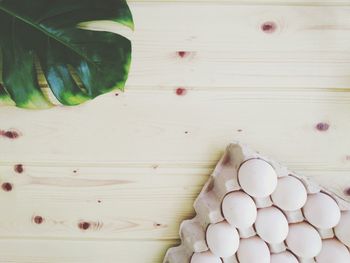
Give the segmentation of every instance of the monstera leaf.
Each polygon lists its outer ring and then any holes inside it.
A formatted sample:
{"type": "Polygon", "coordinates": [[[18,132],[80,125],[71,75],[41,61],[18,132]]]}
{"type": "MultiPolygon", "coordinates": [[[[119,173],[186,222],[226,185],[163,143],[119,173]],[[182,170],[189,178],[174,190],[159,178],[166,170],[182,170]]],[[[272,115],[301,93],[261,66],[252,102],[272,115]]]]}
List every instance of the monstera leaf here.
{"type": "Polygon", "coordinates": [[[108,32],[86,30],[79,28],[79,24],[90,21],[106,20],[119,23],[133,29],[132,15],[125,0],[0,0],[0,39],[2,74],[0,89],[0,99],[2,103],[13,104],[19,107],[28,108],[47,108],[53,105],[50,98],[52,94],[62,105],[76,105],[114,89],[123,89],[128,73],[131,57],[131,44],[129,40],[120,35],[108,32]],[[46,87],[41,83],[46,83],[46,87]],[[51,90],[47,94],[46,90],[51,90]],[[39,81],[39,77],[43,79],[39,81]]]}

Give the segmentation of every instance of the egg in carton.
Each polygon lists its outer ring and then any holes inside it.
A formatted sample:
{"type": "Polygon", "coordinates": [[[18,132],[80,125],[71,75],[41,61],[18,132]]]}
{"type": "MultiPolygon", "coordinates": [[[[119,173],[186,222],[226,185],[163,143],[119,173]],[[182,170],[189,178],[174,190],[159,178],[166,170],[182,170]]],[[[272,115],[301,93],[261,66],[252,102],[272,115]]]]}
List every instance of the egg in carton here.
{"type": "Polygon", "coordinates": [[[181,222],[180,230],[181,246],[168,249],[163,263],[294,263],[298,262],[307,263],[317,262],[324,263],[334,262],[341,263],[350,263],[350,204],[336,195],[314,183],[305,177],[297,175],[278,163],[238,143],[234,143],[229,145],[208,181],[197,198],[194,204],[196,215],[193,219],[181,222]]]}

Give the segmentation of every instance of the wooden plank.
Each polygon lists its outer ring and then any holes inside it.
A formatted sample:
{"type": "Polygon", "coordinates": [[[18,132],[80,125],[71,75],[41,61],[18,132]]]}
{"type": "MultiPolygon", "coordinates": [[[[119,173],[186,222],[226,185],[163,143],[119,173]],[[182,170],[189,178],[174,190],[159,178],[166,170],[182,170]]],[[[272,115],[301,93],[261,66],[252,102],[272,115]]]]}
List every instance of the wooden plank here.
{"type": "Polygon", "coordinates": [[[75,238],[132,239],[150,239],[165,240],[178,238],[178,228],[181,221],[192,216],[193,212],[192,204],[208,176],[209,172],[202,173],[203,168],[171,169],[150,168],[138,169],[129,168],[127,174],[118,172],[118,169],[98,167],[57,167],[25,166],[23,174],[14,173],[11,166],[1,166],[1,184],[10,183],[12,187],[11,191],[0,190],[0,208],[5,212],[0,218],[0,237],[22,237],[75,238]],[[162,170],[170,170],[163,174],[162,170]],[[84,226],[85,221],[88,225],[84,226]]]}
{"type": "Polygon", "coordinates": [[[136,241],[132,242],[128,241],[86,241],[82,240],[78,241],[52,240],[34,240],[2,239],[0,242],[0,262],[7,263],[69,263],[114,263],[118,262],[137,263],[149,263],[162,262],[162,258],[167,248],[177,243],[173,241],[168,242],[152,241],[136,241]]]}
{"type": "MultiPolygon", "coordinates": [[[[3,212],[0,218],[0,237],[67,239],[102,240],[142,240],[146,239],[161,240],[170,240],[178,238],[179,225],[181,221],[192,217],[194,212],[192,206],[195,199],[211,172],[212,167],[172,166],[163,165],[157,166],[122,167],[52,166],[40,166],[24,165],[22,173],[16,173],[11,165],[0,167],[0,184],[8,183],[12,184],[12,190],[7,192],[0,189],[0,208],[3,212]]],[[[301,170],[302,175],[307,175],[349,201],[350,197],[344,194],[344,190],[350,186],[350,178],[347,171],[301,170]]]]}
{"type": "MultiPolygon", "coordinates": [[[[224,4],[202,3],[130,3],[134,16],[136,28],[133,34],[127,34],[133,41],[133,61],[128,83],[130,88],[137,86],[158,87],[180,86],[191,87],[273,87],[280,88],[291,87],[348,88],[350,67],[350,16],[349,18],[350,7],[340,6],[242,6],[228,3],[224,4]],[[273,33],[262,32],[261,26],[266,22],[275,22],[276,28],[273,33]],[[186,51],[182,58],[176,51],[186,51]]],[[[119,32],[120,28],[112,26],[108,29],[119,32]]],[[[102,28],[107,26],[103,23],[102,28]]]]}
{"type": "Polygon", "coordinates": [[[0,136],[0,159],[2,163],[54,163],[58,165],[66,163],[93,165],[97,163],[101,166],[119,163],[147,163],[156,164],[161,163],[212,164],[216,162],[226,145],[233,140],[239,140],[293,168],[297,167],[336,170],[348,170],[350,166],[348,131],[350,130],[349,109],[350,92],[312,91],[291,90],[283,91],[274,89],[230,90],[189,90],[185,96],[177,96],[173,90],[160,91],[151,89],[129,91],[118,96],[109,94],[79,107],[71,108],[56,108],[44,111],[26,111],[9,107],[0,109],[0,130],[17,130],[20,136],[14,139],[0,136]],[[317,123],[328,122],[329,127],[328,131],[320,131],[315,128],[317,123]]]}

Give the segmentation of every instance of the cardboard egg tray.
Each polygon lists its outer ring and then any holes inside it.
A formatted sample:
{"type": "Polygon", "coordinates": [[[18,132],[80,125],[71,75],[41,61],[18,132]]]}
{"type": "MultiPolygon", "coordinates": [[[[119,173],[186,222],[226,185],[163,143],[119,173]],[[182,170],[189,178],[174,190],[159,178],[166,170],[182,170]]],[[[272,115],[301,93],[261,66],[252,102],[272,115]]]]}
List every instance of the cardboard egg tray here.
{"type": "MultiPolygon", "coordinates": [[[[209,225],[224,221],[225,219],[223,215],[221,206],[223,198],[229,193],[235,191],[242,190],[238,180],[238,172],[241,165],[248,160],[253,159],[261,159],[269,163],[274,169],[278,178],[288,176],[292,176],[300,180],[304,185],[308,195],[322,192],[332,197],[338,205],[342,214],[346,211],[350,210],[350,204],[333,193],[325,189],[311,181],[307,178],[296,174],[285,167],[267,157],[261,155],[245,146],[238,143],[233,143],[228,146],[224,154],[216,166],[212,174],[195,201],[194,206],[196,216],[192,219],[181,222],[180,231],[181,245],[169,249],[166,254],[163,263],[190,263],[192,256],[196,253],[201,253],[209,251],[206,239],[206,230],[209,225]]],[[[297,223],[307,221],[304,217],[302,209],[295,211],[282,211],[286,218],[289,224],[297,223]]],[[[278,244],[267,244],[271,254],[290,251],[285,241],[278,244]]],[[[269,196],[265,198],[252,198],[255,202],[257,209],[268,207],[273,205],[272,199],[269,196]]],[[[254,225],[246,229],[237,229],[239,234],[240,239],[252,237],[257,235],[254,225]]],[[[316,229],[322,239],[336,238],[333,229],[316,229]]],[[[238,263],[239,260],[236,254],[228,258],[220,258],[223,263],[238,263]]],[[[316,262],[314,258],[300,258],[292,252],[298,262],[316,262]]]]}

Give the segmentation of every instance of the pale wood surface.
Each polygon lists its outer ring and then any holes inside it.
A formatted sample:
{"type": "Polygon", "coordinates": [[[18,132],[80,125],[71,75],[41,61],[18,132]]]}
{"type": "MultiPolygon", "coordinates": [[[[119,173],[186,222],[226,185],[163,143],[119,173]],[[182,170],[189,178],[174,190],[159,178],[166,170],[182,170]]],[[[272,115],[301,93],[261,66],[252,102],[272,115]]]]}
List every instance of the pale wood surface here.
{"type": "Polygon", "coordinates": [[[161,262],[166,248],[175,244],[175,242],[169,241],[131,241],[127,240],[111,241],[97,240],[93,241],[77,240],[41,240],[33,239],[29,240],[23,239],[19,240],[7,239],[0,240],[0,262],[19,263],[17,262],[34,263],[87,263],[92,263],[101,262],[106,263],[137,262],[148,263],[161,262]]]}
{"type": "Polygon", "coordinates": [[[137,30],[132,34],[125,32],[133,41],[133,61],[126,92],[116,96],[113,92],[76,108],[56,108],[44,111],[28,111],[6,107],[0,107],[0,130],[14,129],[21,134],[17,139],[0,138],[0,183],[12,183],[12,191],[0,190],[0,262],[90,262],[153,263],[160,262],[167,248],[177,243],[179,222],[193,215],[192,203],[225,147],[231,140],[238,140],[278,160],[301,174],[307,175],[350,201],[344,192],[350,185],[350,34],[349,1],[228,1],[208,2],[131,1],[137,30]],[[267,21],[274,21],[277,26],[275,33],[261,32],[260,26],[267,21]],[[319,131],[314,127],[322,121],[330,125],[327,131],[319,131]],[[174,91],[179,86],[187,89],[185,96],[177,96],[174,91]],[[22,163],[24,170],[21,174],[14,171],[14,164],[22,163]],[[90,225],[86,230],[78,228],[84,222],[90,225]],[[187,51],[184,57],[178,55],[177,51],[187,51]],[[39,225],[38,216],[43,220],[39,225]]]}

